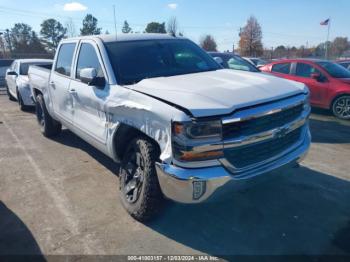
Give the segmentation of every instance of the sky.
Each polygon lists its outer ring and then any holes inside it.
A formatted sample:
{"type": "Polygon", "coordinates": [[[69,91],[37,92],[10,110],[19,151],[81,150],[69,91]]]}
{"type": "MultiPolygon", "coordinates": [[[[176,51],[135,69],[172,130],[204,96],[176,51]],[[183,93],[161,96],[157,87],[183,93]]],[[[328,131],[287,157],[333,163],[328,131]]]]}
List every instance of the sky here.
{"type": "Polygon", "coordinates": [[[325,41],[327,37],[327,27],[319,25],[321,21],[331,18],[330,40],[337,36],[350,37],[349,16],[350,0],[168,0],[103,0],[98,1],[88,0],[38,0],[34,1],[26,0],[0,0],[0,30],[12,27],[14,23],[21,22],[31,25],[34,30],[40,31],[40,25],[43,20],[49,18],[54,18],[64,24],[71,18],[78,33],[84,17],[87,13],[93,14],[98,20],[103,32],[108,31],[114,34],[113,4],[116,9],[117,33],[121,32],[123,22],[127,20],[134,31],[143,32],[147,24],[152,21],[161,22],[166,22],[172,17],[176,17],[178,21],[180,30],[185,36],[198,43],[203,36],[207,34],[213,35],[220,51],[232,50],[233,44],[238,45],[239,38],[238,33],[240,28],[244,26],[249,16],[254,15],[262,27],[263,35],[263,43],[266,48],[274,48],[279,45],[292,46],[312,46],[325,41]]]}

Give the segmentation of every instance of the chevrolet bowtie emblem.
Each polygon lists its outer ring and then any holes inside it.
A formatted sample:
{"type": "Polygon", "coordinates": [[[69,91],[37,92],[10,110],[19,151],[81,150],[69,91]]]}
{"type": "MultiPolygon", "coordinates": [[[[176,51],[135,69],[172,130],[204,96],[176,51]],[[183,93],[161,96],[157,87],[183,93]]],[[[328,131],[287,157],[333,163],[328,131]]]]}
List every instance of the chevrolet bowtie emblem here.
{"type": "Polygon", "coordinates": [[[286,136],[288,132],[288,128],[281,128],[277,130],[274,135],[274,138],[282,138],[286,136]]]}

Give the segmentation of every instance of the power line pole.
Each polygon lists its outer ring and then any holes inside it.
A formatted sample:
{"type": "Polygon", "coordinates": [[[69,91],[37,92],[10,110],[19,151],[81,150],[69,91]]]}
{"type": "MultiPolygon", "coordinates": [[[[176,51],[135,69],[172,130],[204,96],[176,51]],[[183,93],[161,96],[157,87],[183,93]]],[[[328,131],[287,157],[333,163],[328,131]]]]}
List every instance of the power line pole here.
{"type": "Polygon", "coordinates": [[[117,38],[117,31],[116,16],[115,5],[113,5],[113,9],[114,19],[115,35],[117,38]]]}

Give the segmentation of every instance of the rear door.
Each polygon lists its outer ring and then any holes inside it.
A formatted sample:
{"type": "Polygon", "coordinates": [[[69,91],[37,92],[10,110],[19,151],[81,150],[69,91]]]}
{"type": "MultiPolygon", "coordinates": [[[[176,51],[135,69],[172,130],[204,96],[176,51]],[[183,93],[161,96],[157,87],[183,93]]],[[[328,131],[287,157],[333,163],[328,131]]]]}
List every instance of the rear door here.
{"type": "Polygon", "coordinates": [[[328,91],[329,85],[329,83],[327,79],[323,73],[314,66],[311,64],[301,62],[297,62],[299,63],[296,63],[295,71],[293,74],[293,80],[300,82],[301,82],[307,85],[310,91],[310,100],[311,104],[316,105],[321,105],[323,100],[323,99],[328,91]],[[320,79],[318,80],[311,78],[311,75],[315,73],[317,73],[321,75],[320,79]]]}
{"type": "Polygon", "coordinates": [[[292,76],[290,75],[291,71],[291,67],[292,63],[290,62],[285,62],[281,63],[277,63],[272,65],[271,69],[271,73],[279,77],[290,79],[292,79],[292,76]]]}
{"type": "Polygon", "coordinates": [[[100,55],[99,49],[96,43],[91,40],[84,40],[80,42],[79,52],[76,63],[76,69],[74,73],[74,79],[71,83],[70,88],[74,102],[74,128],[89,136],[89,139],[92,139],[100,144],[106,144],[107,134],[107,129],[106,125],[107,121],[106,113],[104,107],[106,99],[109,94],[109,86],[107,83],[104,88],[89,85],[81,81],[80,76],[80,70],[88,68],[93,68],[97,70],[97,77],[108,79],[106,77],[106,72],[103,66],[104,64],[100,55]]]}
{"type": "Polygon", "coordinates": [[[72,95],[69,93],[69,89],[73,73],[72,71],[75,51],[77,44],[76,42],[65,42],[59,46],[58,53],[55,60],[54,69],[51,74],[49,85],[50,96],[52,101],[52,105],[54,112],[57,116],[68,124],[73,125],[73,113],[74,115],[73,99],[72,95]]]}

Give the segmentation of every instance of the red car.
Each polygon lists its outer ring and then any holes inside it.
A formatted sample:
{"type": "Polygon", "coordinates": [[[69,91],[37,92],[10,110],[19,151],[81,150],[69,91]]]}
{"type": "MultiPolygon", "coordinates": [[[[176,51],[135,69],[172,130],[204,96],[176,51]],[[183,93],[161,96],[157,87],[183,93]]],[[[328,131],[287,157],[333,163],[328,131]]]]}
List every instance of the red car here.
{"type": "Polygon", "coordinates": [[[310,88],[310,101],[312,106],[331,110],[335,116],[341,119],[350,119],[350,71],[346,69],[342,66],[335,63],[324,60],[308,59],[288,59],[270,63],[260,68],[261,71],[268,72],[276,76],[304,83],[310,88]]]}

